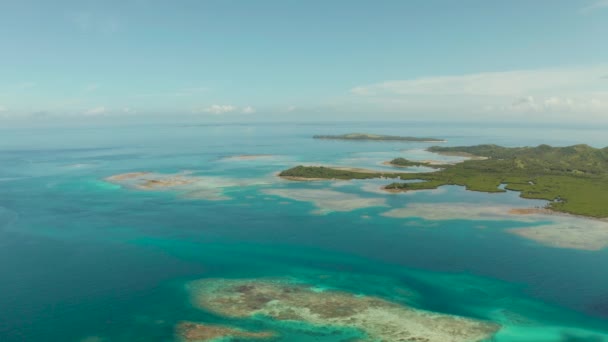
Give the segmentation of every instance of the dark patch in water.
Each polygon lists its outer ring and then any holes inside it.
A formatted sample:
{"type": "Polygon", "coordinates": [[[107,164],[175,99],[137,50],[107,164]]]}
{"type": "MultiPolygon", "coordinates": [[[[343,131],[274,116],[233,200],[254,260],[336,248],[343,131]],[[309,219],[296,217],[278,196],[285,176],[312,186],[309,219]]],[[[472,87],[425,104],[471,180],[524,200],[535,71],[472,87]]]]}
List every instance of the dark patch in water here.
{"type": "Polygon", "coordinates": [[[593,315],[601,316],[604,317],[608,317],[608,296],[606,296],[593,301],[593,303],[589,304],[586,309],[586,311],[593,315]]]}
{"type": "Polygon", "coordinates": [[[568,333],[563,333],[560,341],[563,342],[605,342],[606,340],[600,336],[588,336],[584,337],[579,335],[578,336],[568,333]]]}

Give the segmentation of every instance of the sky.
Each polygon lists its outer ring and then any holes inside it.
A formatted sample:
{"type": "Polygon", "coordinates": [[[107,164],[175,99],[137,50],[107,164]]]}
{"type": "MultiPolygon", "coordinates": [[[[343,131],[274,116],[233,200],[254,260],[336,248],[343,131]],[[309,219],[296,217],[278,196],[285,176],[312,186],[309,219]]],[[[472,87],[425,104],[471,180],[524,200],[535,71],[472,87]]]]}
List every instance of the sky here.
{"type": "Polygon", "coordinates": [[[0,126],[16,122],[93,122],[97,120],[130,121],[185,118],[206,121],[397,120],[495,121],[522,120],[577,122],[608,122],[608,0],[461,0],[374,0],[305,0],[212,0],[182,1],[146,0],[95,1],[83,0],[0,0],[0,126]]]}

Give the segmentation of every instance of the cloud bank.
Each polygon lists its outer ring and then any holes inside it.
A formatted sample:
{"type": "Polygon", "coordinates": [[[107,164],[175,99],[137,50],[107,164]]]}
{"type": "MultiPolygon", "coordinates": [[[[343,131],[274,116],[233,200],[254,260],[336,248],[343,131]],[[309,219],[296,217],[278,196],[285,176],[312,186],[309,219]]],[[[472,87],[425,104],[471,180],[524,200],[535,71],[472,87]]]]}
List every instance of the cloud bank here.
{"type": "Polygon", "coordinates": [[[502,115],[506,113],[516,114],[533,113],[548,113],[564,115],[575,113],[585,115],[608,116],[608,83],[605,78],[608,71],[608,66],[597,67],[493,72],[446,76],[437,76],[400,80],[393,80],[355,87],[350,90],[352,99],[391,111],[425,110],[430,111],[449,111],[453,113],[480,113],[502,115]]]}
{"type": "Polygon", "coordinates": [[[601,9],[607,9],[608,7],[608,0],[598,0],[581,9],[581,12],[586,13],[601,9]]]}
{"type": "Polygon", "coordinates": [[[246,106],[241,108],[237,106],[233,105],[228,105],[224,104],[224,105],[215,104],[210,106],[199,109],[194,110],[195,113],[206,113],[216,115],[221,115],[230,113],[239,112],[243,114],[252,114],[256,112],[255,108],[251,106],[246,106]]]}
{"type": "MultiPolygon", "coordinates": [[[[157,117],[160,121],[171,115],[191,119],[204,116],[211,120],[338,120],[346,118],[350,120],[393,120],[411,119],[463,121],[509,121],[534,120],[543,122],[550,120],[565,122],[608,122],[608,65],[597,66],[487,72],[456,75],[442,75],[382,81],[344,89],[342,93],[329,94],[325,97],[310,98],[296,106],[281,98],[269,99],[261,113],[253,106],[227,103],[218,103],[197,107],[196,103],[205,103],[197,97],[208,90],[204,87],[185,88],[165,94],[172,100],[164,98],[160,93],[149,96],[155,99],[133,97],[117,98],[114,103],[103,93],[112,87],[100,87],[96,82],[82,86],[76,91],[76,97],[49,101],[33,101],[19,105],[15,99],[19,96],[23,98],[43,93],[45,89],[33,82],[24,82],[16,86],[7,87],[4,95],[0,94],[0,117],[4,120],[27,120],[33,118],[47,120],[65,118],[70,120],[81,117],[87,120],[118,116],[127,118],[157,117]],[[304,116],[287,115],[293,112],[308,113],[304,116]]],[[[247,103],[245,99],[238,98],[239,103],[247,103]]]]}
{"type": "Polygon", "coordinates": [[[108,110],[103,106],[96,106],[98,107],[91,108],[85,111],[84,114],[88,116],[93,116],[106,114],[108,110]]]}

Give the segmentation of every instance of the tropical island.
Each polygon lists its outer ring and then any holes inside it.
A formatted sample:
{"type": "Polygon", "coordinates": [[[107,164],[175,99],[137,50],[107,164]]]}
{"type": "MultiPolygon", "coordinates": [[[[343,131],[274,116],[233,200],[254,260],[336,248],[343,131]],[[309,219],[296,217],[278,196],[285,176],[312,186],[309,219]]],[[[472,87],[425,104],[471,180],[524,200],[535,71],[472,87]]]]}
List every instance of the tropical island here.
{"type": "Polygon", "coordinates": [[[361,133],[348,133],[350,134],[332,135],[314,135],[313,138],[316,139],[339,140],[356,140],[363,141],[367,140],[376,141],[393,141],[416,142],[433,142],[431,143],[445,142],[445,140],[441,139],[425,137],[396,136],[386,135],[381,135],[361,133]]]}
{"type": "Polygon", "coordinates": [[[585,145],[577,145],[565,147],[554,147],[547,145],[540,145],[536,147],[505,147],[494,145],[478,145],[474,146],[444,147],[433,146],[427,150],[431,152],[448,155],[472,156],[476,157],[454,164],[435,165],[398,158],[387,163],[396,166],[429,166],[439,169],[433,172],[416,172],[412,173],[392,172],[362,172],[319,166],[298,166],[281,172],[279,176],[298,180],[315,179],[357,179],[388,178],[405,181],[401,182],[397,181],[384,187],[385,190],[393,192],[434,189],[444,185],[454,185],[465,186],[467,190],[495,193],[504,192],[508,190],[519,191],[521,197],[531,199],[540,199],[549,201],[547,208],[554,211],[597,218],[608,218],[608,151],[608,147],[600,149],[585,145]]]}

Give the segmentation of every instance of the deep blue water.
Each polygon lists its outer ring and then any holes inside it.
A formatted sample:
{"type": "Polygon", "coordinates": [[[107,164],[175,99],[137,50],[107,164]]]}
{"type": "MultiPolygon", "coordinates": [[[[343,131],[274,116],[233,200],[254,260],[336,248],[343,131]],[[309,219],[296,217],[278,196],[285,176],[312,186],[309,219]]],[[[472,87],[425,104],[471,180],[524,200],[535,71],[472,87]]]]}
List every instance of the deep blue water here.
{"type": "MultiPolygon", "coordinates": [[[[320,275],[329,275],[322,285],[378,296],[427,310],[497,321],[505,326],[495,341],[608,341],[608,251],[585,251],[546,247],[504,232],[509,228],[531,225],[523,222],[458,220],[430,221],[415,217],[395,219],[381,213],[413,203],[464,203],[530,206],[540,202],[520,199],[516,193],[488,194],[469,192],[459,187],[447,187],[439,193],[425,192],[397,196],[368,191],[384,181],[353,182],[348,184],[287,182],[272,176],[278,171],[299,164],[323,164],[383,168],[381,162],[396,156],[425,156],[426,143],[318,141],[310,138],[313,134],[362,132],[447,138],[449,145],[495,143],[510,146],[547,144],[564,145],[582,143],[603,147],[608,145],[604,127],[499,127],[410,123],[371,124],[352,123],[348,124],[167,125],[163,126],[2,130],[0,145],[0,341],[80,341],[95,335],[108,341],[172,341],[177,321],[223,322],[227,320],[193,308],[183,285],[190,280],[208,277],[254,278],[285,275],[317,283],[320,275]],[[104,178],[114,174],[137,171],[175,173],[189,170],[195,175],[226,182],[243,181],[238,185],[217,187],[226,200],[192,199],[177,191],[138,191],[105,182],[104,178]],[[382,198],[387,206],[371,206],[349,211],[326,211],[320,215],[316,204],[267,194],[271,190],[330,190],[363,198],[382,198]],[[230,160],[225,157],[247,154],[271,154],[273,158],[230,160]],[[508,319],[500,312],[512,312],[533,322],[522,325],[508,319]],[[406,289],[418,295],[414,298],[400,298],[395,289],[406,289]]],[[[346,337],[284,328],[283,341],[337,341],[346,337]]],[[[256,322],[226,321],[234,325],[250,326],[256,322]]]]}

